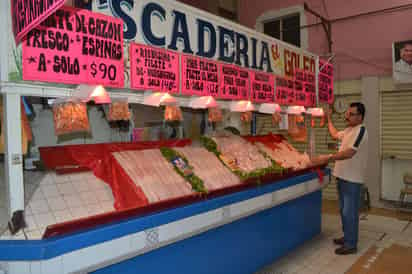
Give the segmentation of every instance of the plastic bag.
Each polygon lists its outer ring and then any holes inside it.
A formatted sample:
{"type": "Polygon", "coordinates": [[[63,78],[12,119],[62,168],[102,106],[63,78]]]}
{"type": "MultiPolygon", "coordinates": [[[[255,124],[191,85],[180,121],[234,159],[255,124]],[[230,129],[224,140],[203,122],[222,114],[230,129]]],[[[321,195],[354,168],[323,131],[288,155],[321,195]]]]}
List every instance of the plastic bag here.
{"type": "Polygon", "coordinates": [[[250,122],[252,118],[252,112],[248,111],[250,112],[246,112],[242,113],[240,118],[241,120],[242,121],[246,123],[250,122]]]}
{"type": "Polygon", "coordinates": [[[311,120],[311,127],[314,128],[317,126],[317,121],[316,123],[317,119],[319,122],[318,127],[323,128],[325,126],[326,120],[325,116],[320,116],[322,117],[312,117],[311,120]]]}
{"type": "Polygon", "coordinates": [[[277,112],[276,112],[272,114],[272,125],[279,125],[282,120],[282,119],[281,115],[277,112]]]}
{"type": "Polygon", "coordinates": [[[165,107],[164,120],[167,121],[182,121],[183,119],[182,113],[180,107],[172,105],[170,105],[165,107]]]}
{"type": "Polygon", "coordinates": [[[293,115],[289,114],[288,117],[288,133],[291,138],[296,142],[306,142],[307,138],[307,131],[304,125],[304,123],[301,123],[301,119],[300,115],[293,115]]]}
{"type": "Polygon", "coordinates": [[[109,121],[118,121],[123,120],[127,121],[130,120],[131,114],[129,110],[128,102],[127,99],[118,99],[120,100],[113,99],[111,105],[110,103],[107,117],[109,121]]]}
{"type": "Polygon", "coordinates": [[[55,135],[58,136],[70,133],[79,132],[90,132],[90,127],[87,112],[87,108],[86,104],[78,101],[68,100],[70,101],[56,101],[53,107],[53,115],[54,121],[55,135]]]}
{"type": "Polygon", "coordinates": [[[211,122],[221,122],[223,119],[223,117],[221,109],[219,107],[215,107],[213,108],[209,108],[208,111],[208,121],[211,122]]]}

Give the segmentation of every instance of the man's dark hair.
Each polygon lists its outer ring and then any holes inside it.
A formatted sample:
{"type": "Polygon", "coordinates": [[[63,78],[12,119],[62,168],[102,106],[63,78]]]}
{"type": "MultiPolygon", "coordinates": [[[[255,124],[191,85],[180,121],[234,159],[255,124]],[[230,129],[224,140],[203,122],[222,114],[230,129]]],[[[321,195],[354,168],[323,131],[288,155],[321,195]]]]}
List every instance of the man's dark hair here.
{"type": "Polygon", "coordinates": [[[363,103],[359,102],[354,102],[350,104],[350,107],[354,107],[356,108],[358,113],[362,116],[362,120],[364,119],[365,113],[365,107],[363,103]]]}
{"type": "Polygon", "coordinates": [[[412,41],[409,41],[401,43],[399,48],[400,50],[406,47],[406,45],[412,46],[412,41]]]}

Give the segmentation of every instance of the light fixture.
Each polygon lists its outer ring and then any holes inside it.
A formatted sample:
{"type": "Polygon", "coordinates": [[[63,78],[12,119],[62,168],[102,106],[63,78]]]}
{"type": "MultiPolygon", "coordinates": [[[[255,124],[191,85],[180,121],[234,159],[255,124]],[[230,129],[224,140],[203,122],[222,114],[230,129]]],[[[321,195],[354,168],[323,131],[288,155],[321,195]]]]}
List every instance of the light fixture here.
{"type": "Polygon", "coordinates": [[[272,114],[277,112],[278,113],[282,112],[281,111],[281,106],[280,108],[279,104],[271,103],[264,103],[262,104],[261,104],[258,111],[261,113],[272,114]]]}
{"type": "Polygon", "coordinates": [[[306,112],[308,114],[312,116],[313,117],[320,117],[324,116],[324,112],[322,108],[318,107],[314,107],[316,108],[308,108],[306,112]]]}
{"type": "Polygon", "coordinates": [[[83,84],[78,86],[77,90],[73,96],[73,98],[79,99],[84,102],[88,102],[88,101],[92,100],[97,104],[102,104],[111,103],[111,100],[109,95],[105,89],[102,85],[85,85],[83,84]]]}
{"type": "Polygon", "coordinates": [[[100,85],[96,87],[95,88],[89,97],[97,104],[106,104],[111,103],[111,100],[109,95],[105,89],[102,85],[100,85]]]}
{"type": "Polygon", "coordinates": [[[143,104],[151,106],[155,106],[157,107],[163,105],[173,105],[177,103],[176,99],[174,97],[167,93],[166,93],[157,92],[146,95],[146,93],[143,102],[143,104]]]}
{"type": "Polygon", "coordinates": [[[251,101],[247,101],[243,100],[241,101],[232,101],[230,105],[230,111],[235,112],[244,112],[253,111],[255,110],[254,106],[251,101]]]}
{"type": "Polygon", "coordinates": [[[189,107],[195,109],[203,109],[217,107],[218,105],[215,99],[211,96],[203,96],[201,97],[193,97],[191,98],[189,103],[189,107]]]}
{"type": "Polygon", "coordinates": [[[289,106],[287,109],[287,114],[291,114],[300,115],[306,112],[305,107],[301,106],[289,106]]]}

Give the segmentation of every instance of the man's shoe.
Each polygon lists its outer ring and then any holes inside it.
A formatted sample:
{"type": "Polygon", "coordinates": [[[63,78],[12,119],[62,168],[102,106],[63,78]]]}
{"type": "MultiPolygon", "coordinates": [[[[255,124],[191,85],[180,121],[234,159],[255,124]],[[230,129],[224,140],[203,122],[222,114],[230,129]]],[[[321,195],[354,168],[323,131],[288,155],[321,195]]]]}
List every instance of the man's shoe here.
{"type": "Polygon", "coordinates": [[[335,254],[340,255],[342,255],[353,254],[357,252],[357,248],[355,247],[356,248],[351,248],[343,246],[339,248],[338,247],[335,251],[335,254]]]}
{"type": "Polygon", "coordinates": [[[342,238],[337,238],[333,239],[333,243],[337,245],[344,245],[344,237],[340,237],[342,238]]]}

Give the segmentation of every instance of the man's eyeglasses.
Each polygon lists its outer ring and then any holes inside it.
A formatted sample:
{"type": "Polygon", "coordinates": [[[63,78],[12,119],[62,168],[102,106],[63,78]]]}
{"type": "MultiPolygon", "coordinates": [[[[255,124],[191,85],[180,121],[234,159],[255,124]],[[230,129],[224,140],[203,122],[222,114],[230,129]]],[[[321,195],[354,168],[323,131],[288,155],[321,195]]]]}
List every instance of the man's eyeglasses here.
{"type": "Polygon", "coordinates": [[[360,115],[360,113],[355,113],[347,112],[348,117],[349,116],[353,116],[360,115]]]}

